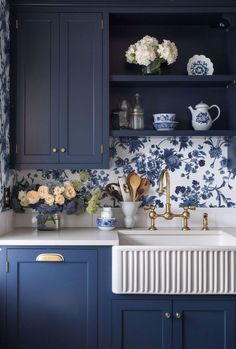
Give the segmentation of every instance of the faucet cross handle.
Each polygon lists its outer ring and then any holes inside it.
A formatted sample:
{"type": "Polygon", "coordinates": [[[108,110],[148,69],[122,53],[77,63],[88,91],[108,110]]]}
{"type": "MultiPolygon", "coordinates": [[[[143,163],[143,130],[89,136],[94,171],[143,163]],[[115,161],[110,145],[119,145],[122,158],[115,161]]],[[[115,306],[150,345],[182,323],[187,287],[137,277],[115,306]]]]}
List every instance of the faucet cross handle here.
{"type": "Polygon", "coordinates": [[[192,205],[189,205],[189,206],[184,207],[184,211],[192,210],[196,210],[196,206],[192,205]]]}
{"type": "Polygon", "coordinates": [[[145,205],[144,208],[144,210],[148,210],[155,211],[156,207],[155,205],[145,205]]]}
{"type": "Polygon", "coordinates": [[[148,229],[152,231],[157,230],[156,226],[155,225],[155,220],[158,216],[158,215],[155,210],[156,210],[156,206],[152,205],[148,205],[144,206],[145,211],[146,210],[149,210],[150,211],[149,213],[149,217],[151,221],[151,224],[149,228],[148,229]]]}
{"type": "Polygon", "coordinates": [[[182,214],[183,219],[183,223],[182,230],[186,231],[190,230],[188,223],[190,217],[190,213],[189,210],[196,210],[196,207],[194,205],[190,205],[185,207],[184,208],[183,207],[184,211],[182,214]]]}

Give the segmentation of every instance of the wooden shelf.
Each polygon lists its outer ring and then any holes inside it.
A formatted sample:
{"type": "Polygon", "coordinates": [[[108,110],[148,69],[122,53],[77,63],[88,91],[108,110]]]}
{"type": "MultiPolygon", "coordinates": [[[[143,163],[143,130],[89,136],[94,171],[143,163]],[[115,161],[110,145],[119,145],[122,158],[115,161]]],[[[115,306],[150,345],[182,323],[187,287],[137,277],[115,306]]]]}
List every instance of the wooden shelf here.
{"type": "Polygon", "coordinates": [[[236,130],[212,130],[204,131],[186,130],[164,131],[157,131],[152,129],[140,130],[127,130],[123,129],[125,130],[112,130],[111,132],[111,136],[116,137],[135,137],[156,136],[207,136],[226,136],[231,137],[236,136],[236,130]]]}
{"type": "Polygon", "coordinates": [[[225,87],[236,84],[236,75],[223,75],[201,76],[175,75],[112,75],[110,78],[110,82],[111,86],[136,87],[140,86],[143,87],[190,87],[225,87]]]}

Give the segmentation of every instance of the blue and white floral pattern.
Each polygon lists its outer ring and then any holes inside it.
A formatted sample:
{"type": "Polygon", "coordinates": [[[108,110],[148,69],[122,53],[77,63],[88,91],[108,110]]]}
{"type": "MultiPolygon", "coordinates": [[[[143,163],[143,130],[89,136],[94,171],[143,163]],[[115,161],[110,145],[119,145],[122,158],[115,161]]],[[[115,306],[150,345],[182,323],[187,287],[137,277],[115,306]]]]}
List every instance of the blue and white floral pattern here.
{"type": "Polygon", "coordinates": [[[191,75],[208,75],[209,69],[207,63],[207,62],[199,60],[194,62],[193,62],[190,69],[191,69],[191,75]]]}
{"type": "MultiPolygon", "coordinates": [[[[167,168],[170,172],[171,176],[172,194],[173,205],[177,207],[192,204],[202,207],[236,207],[236,197],[233,190],[236,186],[236,169],[227,169],[227,147],[228,143],[227,138],[223,137],[194,138],[188,137],[169,137],[165,138],[153,137],[145,137],[141,138],[114,138],[110,148],[111,161],[109,170],[89,170],[91,177],[88,184],[89,187],[99,186],[102,190],[108,182],[116,182],[119,176],[127,175],[129,172],[134,171],[140,175],[149,179],[151,183],[151,187],[144,199],[144,204],[155,203],[161,207],[163,207],[164,196],[158,193],[158,185],[160,173],[163,169],[167,168]]],[[[25,181],[30,184],[35,183],[47,183],[53,181],[60,181],[69,180],[77,177],[79,171],[61,170],[48,170],[26,171],[17,172],[18,181],[25,181]]],[[[108,199],[104,192],[104,202],[109,203],[108,199]]]]}
{"type": "Polygon", "coordinates": [[[196,117],[196,121],[194,122],[201,124],[206,124],[210,121],[210,117],[209,117],[208,113],[204,112],[200,112],[196,117]]]}
{"type": "Polygon", "coordinates": [[[4,0],[0,0],[0,212],[3,205],[2,206],[3,191],[4,187],[10,185],[12,177],[9,169],[10,157],[9,134],[9,112],[10,106],[9,89],[10,85],[9,80],[9,48],[10,44],[9,31],[9,8],[8,3],[4,0]]]}
{"type": "Polygon", "coordinates": [[[157,122],[154,122],[153,124],[155,129],[158,131],[162,130],[163,131],[170,130],[170,131],[175,129],[176,125],[177,127],[178,122],[172,121],[161,121],[157,122]]]}

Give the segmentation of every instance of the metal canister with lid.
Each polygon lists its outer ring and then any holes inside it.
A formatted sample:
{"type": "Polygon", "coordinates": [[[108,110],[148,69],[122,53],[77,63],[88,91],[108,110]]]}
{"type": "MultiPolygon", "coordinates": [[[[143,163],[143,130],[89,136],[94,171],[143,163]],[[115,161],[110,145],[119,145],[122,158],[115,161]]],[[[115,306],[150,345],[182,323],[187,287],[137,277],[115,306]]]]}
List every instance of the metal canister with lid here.
{"type": "Polygon", "coordinates": [[[137,93],[135,95],[135,103],[131,113],[131,124],[130,122],[131,129],[137,130],[139,129],[143,129],[144,127],[144,112],[142,106],[141,108],[140,99],[140,95],[141,94],[137,93]]]}

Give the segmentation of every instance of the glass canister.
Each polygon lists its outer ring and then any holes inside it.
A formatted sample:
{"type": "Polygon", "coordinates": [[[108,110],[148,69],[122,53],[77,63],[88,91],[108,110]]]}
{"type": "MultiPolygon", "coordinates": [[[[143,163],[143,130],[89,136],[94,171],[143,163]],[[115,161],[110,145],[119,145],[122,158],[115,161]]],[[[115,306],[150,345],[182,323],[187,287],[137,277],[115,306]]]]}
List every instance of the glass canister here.
{"type": "Polygon", "coordinates": [[[135,95],[135,103],[131,113],[131,122],[130,124],[132,129],[136,130],[145,128],[144,127],[144,112],[142,107],[140,103],[140,95],[141,94],[137,93],[135,95]]]}
{"type": "Polygon", "coordinates": [[[126,100],[122,100],[120,104],[119,117],[119,125],[120,129],[128,129],[129,127],[130,109],[129,102],[126,100]]]}

